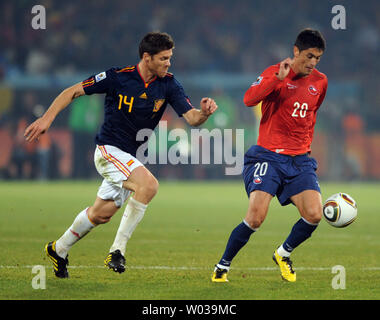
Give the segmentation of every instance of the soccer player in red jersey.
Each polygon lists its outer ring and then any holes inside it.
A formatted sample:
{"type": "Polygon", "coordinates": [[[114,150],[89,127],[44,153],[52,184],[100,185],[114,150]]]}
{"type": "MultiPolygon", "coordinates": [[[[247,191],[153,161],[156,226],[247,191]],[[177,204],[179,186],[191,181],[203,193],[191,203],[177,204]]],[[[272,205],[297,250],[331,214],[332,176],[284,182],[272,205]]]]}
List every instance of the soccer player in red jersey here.
{"type": "Polygon", "coordinates": [[[280,267],[282,279],[292,282],[296,281],[296,274],[293,269],[290,255],[293,250],[311,236],[322,217],[322,202],[319,184],[315,172],[317,168],[317,163],[310,155],[317,112],[323,101],[327,90],[327,77],[315,68],[325,50],[325,40],[318,30],[305,29],[298,35],[293,49],[294,57],[286,59],[277,64],[267,68],[245,93],[244,102],[249,108],[262,102],[262,113],[257,144],[253,146],[246,152],[245,157],[243,175],[247,194],[249,198],[249,206],[244,220],[232,231],[222,258],[216,266],[212,278],[212,282],[226,282],[229,269],[232,260],[238,252],[248,241],[252,233],[258,229],[265,219],[272,198],[276,195],[282,206],[292,203],[297,207],[301,217],[295,224],[286,240],[275,251],[273,255],[274,262],[280,267]]]}

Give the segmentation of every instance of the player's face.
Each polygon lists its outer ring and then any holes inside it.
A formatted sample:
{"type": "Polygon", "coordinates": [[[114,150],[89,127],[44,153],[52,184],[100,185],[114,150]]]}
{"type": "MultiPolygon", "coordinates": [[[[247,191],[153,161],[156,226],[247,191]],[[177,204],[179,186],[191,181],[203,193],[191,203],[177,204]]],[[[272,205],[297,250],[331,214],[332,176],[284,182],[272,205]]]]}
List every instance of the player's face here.
{"type": "Polygon", "coordinates": [[[310,48],[305,50],[299,51],[298,47],[294,47],[294,65],[297,69],[298,73],[305,76],[310,74],[316,66],[320,60],[321,57],[324,51],[318,48],[310,48]]]}
{"type": "Polygon", "coordinates": [[[158,53],[152,56],[149,56],[148,65],[148,67],[150,71],[151,72],[159,77],[165,77],[166,74],[171,64],[170,61],[173,54],[172,49],[168,49],[170,50],[165,50],[158,53]]]}

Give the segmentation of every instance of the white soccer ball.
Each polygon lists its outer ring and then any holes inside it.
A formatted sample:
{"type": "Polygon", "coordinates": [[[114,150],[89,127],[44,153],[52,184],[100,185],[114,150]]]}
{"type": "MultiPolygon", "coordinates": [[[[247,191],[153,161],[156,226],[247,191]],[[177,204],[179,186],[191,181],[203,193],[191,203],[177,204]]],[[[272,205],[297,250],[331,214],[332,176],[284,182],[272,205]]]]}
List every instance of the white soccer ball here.
{"type": "Polygon", "coordinates": [[[356,202],[352,197],[345,193],[338,193],[329,197],[325,202],[323,208],[323,215],[327,222],[331,225],[338,228],[342,228],[347,226],[355,220],[357,216],[357,206],[356,202]]]}

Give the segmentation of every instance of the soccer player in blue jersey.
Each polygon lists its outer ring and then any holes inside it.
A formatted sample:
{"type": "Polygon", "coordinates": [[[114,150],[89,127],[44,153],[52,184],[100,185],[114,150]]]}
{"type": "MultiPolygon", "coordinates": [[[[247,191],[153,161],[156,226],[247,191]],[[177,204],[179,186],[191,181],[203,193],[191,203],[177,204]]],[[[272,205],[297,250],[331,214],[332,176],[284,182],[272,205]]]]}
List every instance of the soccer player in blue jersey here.
{"type": "Polygon", "coordinates": [[[96,146],[94,158],[95,165],[103,180],[93,205],[86,208],[77,215],[72,224],[59,239],[48,243],[44,249],[53,263],[55,275],[61,278],[67,278],[68,250],[97,225],[107,223],[123,204],[129,198],[114,241],[104,264],[113,271],[121,273],[125,271],[125,260],[124,256],[127,242],[143,217],[149,203],[157,192],[159,184],[156,178],[136,157],[136,150],[145,141],[137,141],[136,136],[139,130],[148,128],[153,129],[157,126],[168,104],[192,126],[200,126],[218,107],[212,98],[201,98],[199,109],[193,107],[182,86],[168,70],[173,53],[174,43],[170,35],[159,32],[152,32],[143,37],[139,47],[140,60],[138,64],[122,68],[112,68],[93,76],[62,91],[42,117],[33,122],[25,131],[26,141],[32,141],[37,139],[48,130],[57,115],[75,99],[86,94],[105,94],[105,106],[104,122],[95,138],[96,146]]]}

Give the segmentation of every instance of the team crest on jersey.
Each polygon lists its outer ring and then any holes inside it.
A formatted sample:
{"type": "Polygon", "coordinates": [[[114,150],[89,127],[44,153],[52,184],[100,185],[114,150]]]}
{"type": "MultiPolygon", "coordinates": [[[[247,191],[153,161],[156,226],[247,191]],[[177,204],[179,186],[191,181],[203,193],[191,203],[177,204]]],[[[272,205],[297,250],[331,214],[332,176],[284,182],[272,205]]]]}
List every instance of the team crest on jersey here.
{"type": "Polygon", "coordinates": [[[318,93],[318,90],[312,85],[311,84],[308,88],[310,94],[315,95],[319,94],[318,93]]]}
{"type": "Polygon", "coordinates": [[[262,178],[258,176],[255,176],[253,180],[254,184],[261,184],[262,182],[262,178]]]}
{"type": "Polygon", "coordinates": [[[154,101],[154,105],[153,112],[158,112],[160,108],[161,108],[165,101],[165,99],[158,99],[154,101]]]}
{"type": "Polygon", "coordinates": [[[262,76],[259,76],[256,81],[257,82],[252,83],[251,87],[252,86],[255,86],[260,84],[263,78],[262,76]]]}
{"type": "Polygon", "coordinates": [[[106,78],[106,72],[102,72],[98,74],[95,76],[96,83],[97,82],[98,82],[106,78]]]}

